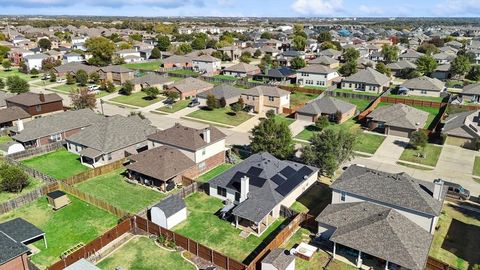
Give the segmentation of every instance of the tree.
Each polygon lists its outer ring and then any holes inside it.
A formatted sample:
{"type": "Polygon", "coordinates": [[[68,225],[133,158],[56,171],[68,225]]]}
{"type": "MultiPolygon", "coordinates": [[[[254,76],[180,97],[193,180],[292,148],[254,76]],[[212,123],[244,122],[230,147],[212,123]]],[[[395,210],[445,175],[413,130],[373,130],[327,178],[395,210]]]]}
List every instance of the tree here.
{"type": "Polygon", "coordinates": [[[71,73],[67,73],[66,78],[66,84],[69,85],[75,84],[76,81],[74,77],[71,73]]]}
{"type": "Polygon", "coordinates": [[[138,33],[134,34],[132,34],[128,37],[131,37],[129,38],[135,41],[142,41],[143,37],[143,35],[138,33]]]}
{"type": "Polygon", "coordinates": [[[356,134],[342,130],[336,131],[331,129],[327,129],[322,132],[317,133],[312,137],[310,145],[305,146],[302,150],[302,159],[306,164],[318,167],[321,173],[327,176],[333,176],[339,165],[353,157],[353,148],[357,138],[356,134]]]}
{"type": "Polygon", "coordinates": [[[338,70],[341,75],[346,77],[356,73],[357,71],[357,62],[355,61],[349,61],[351,62],[346,62],[345,64],[341,66],[339,70],[338,70]]]}
{"type": "Polygon", "coordinates": [[[213,39],[207,39],[206,46],[206,48],[215,48],[216,50],[217,41],[213,39]]]}
{"type": "Polygon", "coordinates": [[[275,116],[275,111],[273,110],[268,110],[266,113],[266,117],[269,119],[274,118],[275,116]]]}
{"type": "Polygon", "coordinates": [[[386,75],[386,76],[390,77],[391,75],[391,69],[384,64],[383,62],[378,62],[375,68],[378,72],[379,72],[386,75]]]}
{"type": "Polygon", "coordinates": [[[12,64],[10,60],[6,59],[4,61],[3,59],[2,66],[5,70],[11,70],[11,68],[12,64]]]}
{"type": "Polygon", "coordinates": [[[5,46],[0,45],[0,60],[4,60],[2,59],[4,58],[8,55],[7,54],[10,50],[10,48],[5,46]]]}
{"type": "Polygon", "coordinates": [[[291,60],[291,67],[294,69],[300,69],[306,66],[306,64],[305,60],[299,57],[295,57],[295,58],[291,60]]]}
{"type": "Polygon", "coordinates": [[[96,108],[96,97],[94,93],[90,92],[87,88],[84,87],[73,89],[69,96],[72,102],[72,105],[76,110],[88,108],[92,109],[96,108]]]}
{"type": "Polygon", "coordinates": [[[480,81],[480,66],[476,65],[474,66],[472,66],[470,71],[467,76],[468,79],[476,81],[480,81]]]}
{"type": "Polygon", "coordinates": [[[221,97],[219,101],[219,107],[221,108],[225,108],[227,105],[226,99],[223,97],[221,97]]]}
{"type": "Polygon", "coordinates": [[[301,36],[294,36],[292,44],[293,44],[293,48],[298,51],[304,51],[307,43],[307,39],[305,37],[301,36]]]}
{"type": "Polygon", "coordinates": [[[242,53],[242,56],[241,54],[239,61],[240,59],[240,62],[244,63],[248,63],[247,64],[251,62],[251,54],[250,56],[244,53],[242,53]]]}
{"type": "Polygon", "coordinates": [[[194,39],[191,44],[192,49],[197,50],[201,50],[206,49],[206,39],[202,37],[198,37],[194,39]]]}
{"type": "Polygon", "coordinates": [[[360,52],[353,48],[348,48],[343,52],[342,57],[345,62],[350,62],[357,61],[360,56],[360,52]]]}
{"type": "Polygon", "coordinates": [[[306,39],[308,38],[308,37],[304,30],[303,31],[304,27],[304,26],[300,24],[295,24],[293,30],[293,35],[296,36],[300,36],[306,39]]]}
{"type": "Polygon", "coordinates": [[[243,109],[239,103],[235,103],[230,106],[232,111],[236,114],[234,115],[236,115],[243,109]]]}
{"type": "Polygon", "coordinates": [[[157,37],[157,48],[161,51],[167,51],[171,45],[170,39],[169,37],[164,35],[161,35],[157,37]]]}
{"type": "Polygon", "coordinates": [[[26,61],[22,60],[21,61],[19,64],[20,67],[19,70],[21,73],[28,74],[28,67],[25,62],[26,61]]]}
{"type": "Polygon", "coordinates": [[[100,75],[96,72],[92,72],[89,76],[90,81],[91,81],[96,84],[98,84],[100,80],[100,75]]]}
{"type": "Polygon", "coordinates": [[[206,103],[208,108],[211,110],[215,109],[219,107],[218,101],[217,100],[213,94],[209,94],[208,96],[207,94],[207,101],[206,103]]]}
{"type": "Polygon", "coordinates": [[[397,61],[398,59],[399,54],[399,50],[397,46],[391,46],[387,44],[383,45],[381,53],[386,63],[392,63],[397,61]]]}
{"type": "Polygon", "coordinates": [[[36,68],[32,68],[30,71],[30,73],[32,76],[33,77],[38,77],[39,72],[36,68]]]}
{"type": "Polygon", "coordinates": [[[294,145],[291,131],[286,123],[278,121],[276,118],[268,118],[261,121],[258,125],[253,128],[251,132],[252,136],[250,137],[251,141],[250,145],[251,149],[254,153],[263,152],[267,152],[280,159],[286,159],[292,156],[294,152],[294,145]]]}
{"type": "Polygon", "coordinates": [[[323,115],[322,114],[315,122],[315,127],[316,127],[318,131],[322,131],[331,124],[327,116],[323,115]]]}
{"type": "Polygon", "coordinates": [[[128,96],[130,96],[133,91],[134,86],[132,82],[130,81],[126,81],[123,85],[121,91],[120,89],[121,94],[128,96]]]}
{"type": "Polygon", "coordinates": [[[62,61],[60,60],[49,57],[43,60],[42,61],[42,70],[47,71],[49,71],[55,67],[60,66],[62,63],[62,61]]]}
{"type": "Polygon", "coordinates": [[[420,130],[418,131],[412,132],[409,144],[415,149],[422,148],[423,150],[426,146],[428,142],[428,136],[426,133],[426,132],[420,130]]]}
{"type": "Polygon", "coordinates": [[[176,91],[168,91],[166,92],[167,98],[168,98],[174,101],[178,99],[180,96],[178,92],[176,91]]]}
{"type": "Polygon", "coordinates": [[[317,39],[318,43],[328,42],[332,41],[332,34],[331,36],[330,32],[326,31],[325,32],[321,32],[318,36],[317,39]]]}
{"type": "Polygon", "coordinates": [[[321,50],[332,49],[337,49],[337,47],[334,43],[327,41],[325,42],[323,42],[320,47],[321,50]]]}
{"type": "Polygon", "coordinates": [[[432,55],[440,52],[440,50],[433,44],[425,43],[418,47],[417,50],[418,52],[423,53],[428,55],[432,55]]]}
{"type": "Polygon", "coordinates": [[[85,46],[92,56],[88,61],[90,64],[98,66],[105,66],[111,64],[113,55],[115,51],[115,44],[110,40],[106,38],[102,37],[92,37],[85,42],[85,46]]]}
{"type": "Polygon", "coordinates": [[[259,49],[257,49],[254,53],[254,57],[257,58],[259,58],[262,54],[261,50],[259,49]]]}
{"type": "Polygon", "coordinates": [[[111,81],[107,81],[106,84],[106,89],[105,91],[109,93],[111,93],[115,92],[115,88],[116,90],[115,86],[111,81]]]}
{"type": "Polygon", "coordinates": [[[176,51],[176,53],[182,55],[187,54],[193,51],[192,46],[191,48],[190,44],[186,43],[183,43],[179,45],[176,51]]]}
{"type": "Polygon", "coordinates": [[[5,87],[5,83],[3,79],[4,78],[0,78],[0,90],[3,90],[5,87]]]}
{"type": "Polygon", "coordinates": [[[416,63],[417,67],[417,71],[421,73],[422,74],[427,75],[427,76],[434,72],[438,65],[434,58],[432,56],[428,55],[424,55],[417,59],[416,63]]]}
{"type": "Polygon", "coordinates": [[[470,59],[467,56],[463,55],[459,55],[461,56],[457,56],[451,64],[450,70],[454,76],[458,77],[462,77],[464,76],[470,71],[471,67],[470,59]]]}
{"type": "Polygon", "coordinates": [[[43,38],[41,39],[37,42],[38,47],[42,49],[43,50],[50,50],[52,45],[51,41],[49,39],[43,38]]]}
{"type": "Polygon", "coordinates": [[[264,32],[262,33],[260,38],[263,39],[272,39],[273,36],[272,35],[270,32],[264,32]]]}
{"type": "Polygon", "coordinates": [[[56,82],[57,78],[56,74],[54,73],[56,72],[50,71],[49,75],[50,77],[49,81],[52,82],[56,82]]]}
{"type": "Polygon", "coordinates": [[[160,93],[159,89],[155,87],[148,87],[143,90],[147,95],[148,98],[152,100],[157,98],[157,97],[160,93]]]}
{"type": "Polygon", "coordinates": [[[0,165],[0,187],[2,191],[7,192],[12,192],[17,193],[22,191],[24,187],[28,186],[29,182],[29,176],[25,173],[18,167],[6,164],[0,165]]]}
{"type": "Polygon", "coordinates": [[[87,85],[89,76],[85,70],[78,70],[75,77],[76,78],[76,82],[81,86],[85,86],[87,85]]]}
{"type": "Polygon", "coordinates": [[[260,64],[259,65],[260,69],[264,72],[272,66],[273,62],[272,57],[268,54],[266,54],[261,60],[260,64]]]}
{"type": "Polygon", "coordinates": [[[160,52],[159,48],[155,47],[156,48],[153,48],[151,52],[150,59],[157,59],[161,58],[161,50],[160,52]]]}

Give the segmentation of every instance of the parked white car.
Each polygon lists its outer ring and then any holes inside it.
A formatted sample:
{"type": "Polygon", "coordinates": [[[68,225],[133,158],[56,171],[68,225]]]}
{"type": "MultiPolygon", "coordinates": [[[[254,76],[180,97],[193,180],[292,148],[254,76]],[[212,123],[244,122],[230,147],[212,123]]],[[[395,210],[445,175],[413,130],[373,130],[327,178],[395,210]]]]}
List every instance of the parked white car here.
{"type": "Polygon", "coordinates": [[[60,78],[55,81],[58,83],[66,83],[67,80],[66,79],[62,79],[60,78]]]}

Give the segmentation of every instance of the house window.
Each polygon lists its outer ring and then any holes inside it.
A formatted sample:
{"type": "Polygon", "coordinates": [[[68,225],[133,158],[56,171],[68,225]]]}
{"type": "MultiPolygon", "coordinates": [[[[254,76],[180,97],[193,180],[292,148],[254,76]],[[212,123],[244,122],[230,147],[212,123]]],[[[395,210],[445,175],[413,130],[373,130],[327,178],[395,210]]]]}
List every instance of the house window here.
{"type": "Polygon", "coordinates": [[[202,162],[198,164],[198,168],[200,171],[204,171],[206,169],[206,165],[205,162],[202,162]]]}
{"type": "Polygon", "coordinates": [[[219,196],[226,197],[226,189],[222,187],[217,187],[217,193],[219,196]]]}
{"type": "Polygon", "coordinates": [[[202,149],[202,154],[203,156],[206,155],[206,148],[202,149]]]}
{"type": "Polygon", "coordinates": [[[35,107],[37,112],[40,112],[41,110],[41,105],[36,105],[36,107],[35,107]]]}
{"type": "Polygon", "coordinates": [[[51,135],[50,140],[51,138],[51,141],[57,142],[63,139],[62,138],[62,137],[60,133],[55,134],[51,135]]]}
{"type": "Polygon", "coordinates": [[[425,90],[421,90],[421,94],[427,94],[427,91],[425,90]]]}
{"type": "Polygon", "coordinates": [[[108,153],[108,160],[112,160],[112,154],[110,153],[108,153]]]}
{"type": "Polygon", "coordinates": [[[346,193],[345,192],[341,192],[341,201],[345,201],[346,199],[346,193]]]}
{"type": "Polygon", "coordinates": [[[274,101],[274,97],[270,96],[269,97],[269,101],[273,101],[272,102],[274,101]]]}
{"type": "Polygon", "coordinates": [[[240,200],[240,193],[239,192],[235,192],[235,201],[239,202],[240,200]]]}

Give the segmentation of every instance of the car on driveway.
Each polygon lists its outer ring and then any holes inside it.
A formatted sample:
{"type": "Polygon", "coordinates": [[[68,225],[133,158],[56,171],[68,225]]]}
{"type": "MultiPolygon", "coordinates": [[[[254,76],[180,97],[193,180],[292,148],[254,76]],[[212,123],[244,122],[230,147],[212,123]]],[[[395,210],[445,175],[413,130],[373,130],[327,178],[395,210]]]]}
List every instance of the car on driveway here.
{"type": "Polygon", "coordinates": [[[448,188],[446,196],[457,199],[462,200],[468,200],[470,197],[470,191],[464,188],[460,185],[452,182],[444,181],[444,183],[445,187],[449,187],[448,188]]]}
{"type": "Polygon", "coordinates": [[[192,99],[192,100],[188,105],[188,107],[195,107],[201,104],[200,103],[198,100],[199,99],[194,98],[196,99],[192,99]]]}

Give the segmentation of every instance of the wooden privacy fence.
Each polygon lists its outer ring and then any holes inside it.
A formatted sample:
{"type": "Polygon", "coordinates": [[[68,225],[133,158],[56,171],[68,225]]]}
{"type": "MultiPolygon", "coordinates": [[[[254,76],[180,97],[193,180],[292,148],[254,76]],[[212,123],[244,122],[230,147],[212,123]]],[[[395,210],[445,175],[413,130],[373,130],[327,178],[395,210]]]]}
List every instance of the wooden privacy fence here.
{"type": "Polygon", "coordinates": [[[363,111],[357,116],[357,120],[360,121],[361,121],[365,120],[366,116],[372,112],[381,102],[381,96],[374,101],[363,111]]]}
{"type": "Polygon", "coordinates": [[[424,269],[429,270],[457,270],[457,269],[449,265],[438,260],[434,258],[429,256],[427,260],[426,268],[424,269]]]}
{"type": "Polygon", "coordinates": [[[126,219],[115,227],[99,237],[90,242],[84,246],[75,251],[69,255],[61,259],[46,269],[49,270],[61,270],[70,265],[83,258],[88,259],[90,256],[95,255],[101,249],[125,233],[129,232],[132,228],[131,219],[126,219]]]}
{"type": "Polygon", "coordinates": [[[0,215],[6,213],[22,206],[26,204],[34,201],[50,192],[54,191],[58,189],[59,189],[59,185],[56,181],[52,183],[48,184],[41,187],[37,189],[25,194],[18,197],[9,201],[4,202],[0,204],[0,215]]]}
{"type": "Polygon", "coordinates": [[[410,99],[394,97],[385,96],[381,96],[381,98],[380,98],[382,102],[391,103],[401,103],[406,105],[415,106],[430,107],[435,108],[439,108],[442,106],[442,102],[427,101],[423,100],[410,99]]]}
{"type": "Polygon", "coordinates": [[[322,89],[316,89],[301,87],[296,86],[292,86],[280,85],[279,88],[285,90],[292,92],[299,92],[309,94],[320,94],[324,92],[324,90],[322,89]]]}
{"type": "Polygon", "coordinates": [[[23,170],[25,173],[34,178],[39,179],[46,183],[52,183],[57,182],[57,179],[41,172],[33,168],[31,168],[25,165],[20,162],[9,157],[6,157],[4,160],[8,163],[12,165],[16,166],[23,170]]]}
{"type": "Polygon", "coordinates": [[[39,147],[31,148],[25,150],[17,153],[7,155],[6,157],[7,157],[11,158],[15,160],[19,160],[39,155],[57,150],[61,148],[63,148],[65,142],[63,141],[58,141],[60,142],[55,142],[45,145],[39,147]]]}
{"type": "Polygon", "coordinates": [[[171,241],[175,242],[176,245],[205,260],[217,266],[227,270],[242,270],[247,269],[247,266],[239,262],[205,246],[191,239],[169,230],[165,228],[159,226],[151,222],[146,219],[139,216],[135,216],[134,219],[136,228],[148,233],[158,236],[162,235],[171,241]]]}
{"type": "Polygon", "coordinates": [[[123,165],[126,159],[126,158],[119,160],[109,164],[95,168],[91,170],[86,171],[65,179],[61,181],[69,185],[74,185],[85,181],[92,178],[123,168],[123,165]]]}

